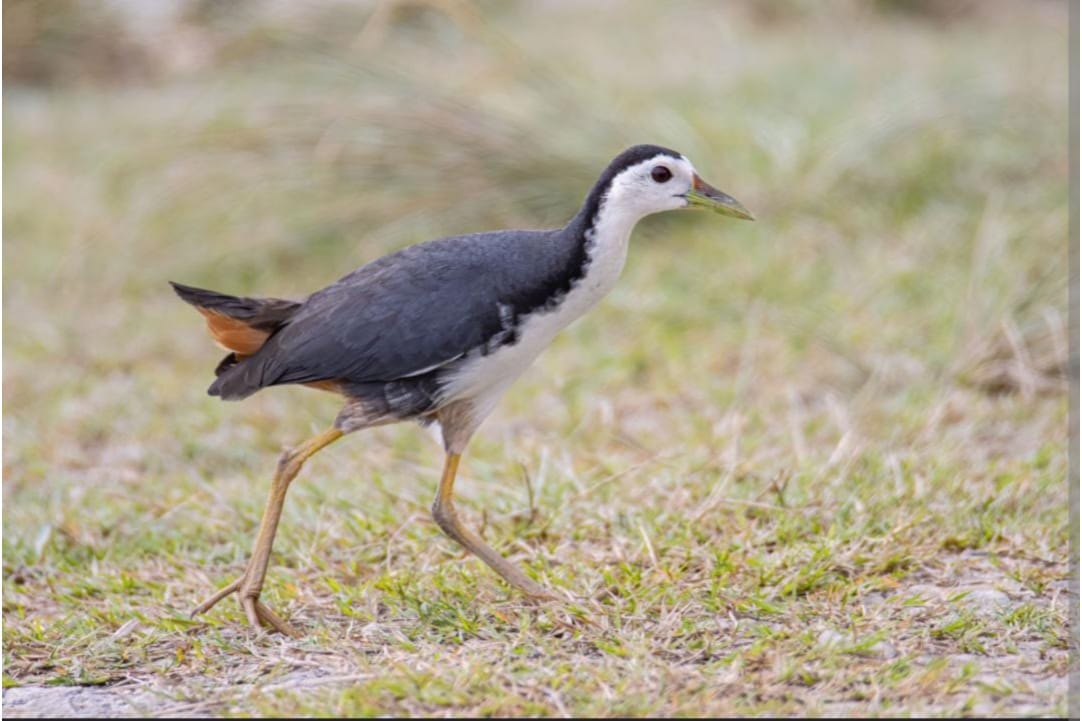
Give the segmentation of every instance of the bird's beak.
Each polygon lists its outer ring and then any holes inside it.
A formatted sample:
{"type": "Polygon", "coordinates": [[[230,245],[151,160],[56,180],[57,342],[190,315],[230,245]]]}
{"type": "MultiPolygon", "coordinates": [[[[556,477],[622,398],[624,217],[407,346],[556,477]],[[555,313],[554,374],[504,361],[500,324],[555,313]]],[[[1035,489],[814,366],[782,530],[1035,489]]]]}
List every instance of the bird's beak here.
{"type": "Polygon", "coordinates": [[[741,219],[754,220],[754,216],[737,200],[725,193],[711,186],[695,173],[692,187],[685,195],[689,208],[706,208],[721,214],[741,219]]]}

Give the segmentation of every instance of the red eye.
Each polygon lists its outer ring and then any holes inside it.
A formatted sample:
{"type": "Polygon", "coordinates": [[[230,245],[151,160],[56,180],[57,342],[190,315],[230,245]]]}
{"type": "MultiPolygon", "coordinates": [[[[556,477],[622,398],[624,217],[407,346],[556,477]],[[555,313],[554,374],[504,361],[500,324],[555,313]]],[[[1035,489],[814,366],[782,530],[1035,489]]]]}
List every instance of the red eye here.
{"type": "Polygon", "coordinates": [[[666,166],[657,166],[652,169],[651,175],[654,181],[658,183],[664,183],[672,178],[672,173],[666,166]]]}

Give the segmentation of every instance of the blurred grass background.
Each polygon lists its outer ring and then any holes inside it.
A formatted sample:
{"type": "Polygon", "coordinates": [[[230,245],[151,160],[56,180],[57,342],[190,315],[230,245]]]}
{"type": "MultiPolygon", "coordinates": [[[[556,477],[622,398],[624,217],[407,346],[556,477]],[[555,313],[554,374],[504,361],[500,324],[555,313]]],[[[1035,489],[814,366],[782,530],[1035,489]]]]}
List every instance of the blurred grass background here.
{"type": "Polygon", "coordinates": [[[432,694],[402,691],[403,671],[385,669],[372,684],[314,699],[300,692],[261,696],[229,709],[273,713],[613,713],[1064,712],[1067,635],[1063,600],[1071,522],[1067,506],[1067,16],[1065,3],[924,0],[716,2],[366,2],[8,0],[4,5],[4,683],[104,683],[165,678],[183,699],[204,679],[290,670],[296,648],[246,636],[231,608],[193,626],[178,614],[243,567],[277,450],[326,425],[338,409],[335,398],[290,387],[225,405],[203,395],[219,354],[166,279],[242,294],[298,297],[397,247],[445,234],[565,223],[610,157],[631,143],[654,142],[683,151],[705,177],[756,212],[754,225],[688,213],[653,217],[639,225],[621,286],[593,314],[568,330],[511,392],[470,448],[461,495],[475,519],[484,511],[488,537],[551,583],[595,601],[602,632],[575,630],[575,649],[550,632],[560,623],[525,606],[425,521],[440,452],[411,426],[368,431],[315,459],[290,494],[266,594],[344,667],[368,669],[353,624],[403,629],[409,641],[384,640],[383,652],[405,665],[480,638],[493,645],[457,648],[459,680],[431,670],[432,694]],[[895,655],[826,655],[806,631],[825,625],[889,644],[895,655]],[[908,595],[878,615],[854,610],[916,584],[954,590],[914,624],[908,595]],[[551,656],[551,677],[501,662],[509,634],[551,656]],[[1015,604],[989,618],[960,605],[958,587],[1005,592],[1015,604]],[[603,701],[623,682],[625,707],[603,701]],[[1010,668],[988,681],[989,658],[1010,668]],[[255,644],[256,665],[234,659],[255,644]],[[111,640],[134,617],[140,630],[111,640]]]}

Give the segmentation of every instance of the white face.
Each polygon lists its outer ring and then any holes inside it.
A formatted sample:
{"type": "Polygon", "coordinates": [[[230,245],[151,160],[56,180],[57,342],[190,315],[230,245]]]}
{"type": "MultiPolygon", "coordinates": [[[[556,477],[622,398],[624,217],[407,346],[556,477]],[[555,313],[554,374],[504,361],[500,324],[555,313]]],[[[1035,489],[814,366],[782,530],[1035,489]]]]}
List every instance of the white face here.
{"type": "Polygon", "coordinates": [[[626,169],[615,177],[605,200],[606,210],[612,210],[619,214],[634,217],[636,220],[653,213],[684,208],[688,206],[686,194],[693,186],[695,171],[690,162],[684,157],[676,158],[663,153],[626,169]]]}

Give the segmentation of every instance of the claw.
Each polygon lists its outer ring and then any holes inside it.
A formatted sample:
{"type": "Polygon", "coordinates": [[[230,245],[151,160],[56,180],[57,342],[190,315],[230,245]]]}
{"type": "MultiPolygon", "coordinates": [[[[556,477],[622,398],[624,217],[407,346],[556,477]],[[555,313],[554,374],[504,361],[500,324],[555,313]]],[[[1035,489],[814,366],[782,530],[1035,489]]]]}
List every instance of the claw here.
{"type": "Polygon", "coordinates": [[[258,629],[265,626],[293,638],[301,637],[300,633],[258,599],[258,593],[254,594],[245,591],[243,587],[246,576],[242,576],[221,589],[191,611],[190,617],[194,617],[209,610],[224,598],[234,593],[240,593],[239,601],[251,626],[258,629]]]}

